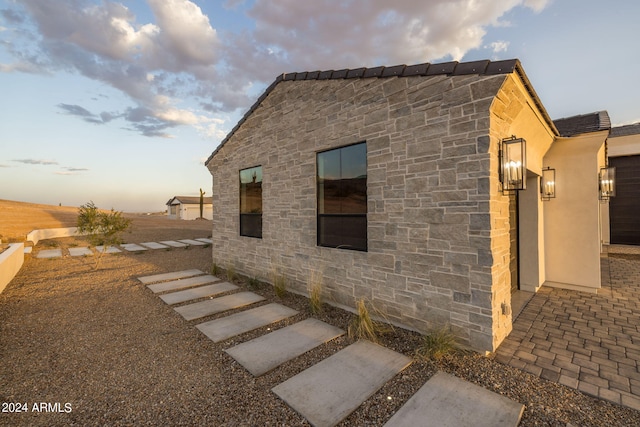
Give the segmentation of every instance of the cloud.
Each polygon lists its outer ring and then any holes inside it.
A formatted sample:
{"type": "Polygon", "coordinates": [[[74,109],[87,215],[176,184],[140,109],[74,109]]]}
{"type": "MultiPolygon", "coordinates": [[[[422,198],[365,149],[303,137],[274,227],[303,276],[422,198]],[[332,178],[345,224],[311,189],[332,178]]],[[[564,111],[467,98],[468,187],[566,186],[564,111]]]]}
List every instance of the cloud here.
{"type": "Polygon", "coordinates": [[[544,7],[545,1],[502,0],[498,1],[451,0],[445,2],[404,0],[397,0],[391,4],[385,0],[356,1],[336,3],[327,0],[310,2],[257,0],[249,13],[256,22],[255,40],[260,40],[261,44],[275,48],[276,55],[287,62],[295,62],[307,69],[315,69],[319,64],[325,67],[336,68],[386,64],[427,62],[447,57],[458,61],[470,50],[479,47],[486,32],[485,27],[499,24],[499,19],[509,10],[519,5],[537,9],[544,7]]]}
{"type": "Polygon", "coordinates": [[[81,118],[85,121],[91,123],[98,124],[102,124],[106,123],[102,117],[102,113],[100,116],[95,115],[83,107],[78,105],[62,104],[58,104],[58,107],[67,112],[67,114],[77,116],[81,118]]]}
{"type": "Polygon", "coordinates": [[[50,160],[34,159],[15,159],[11,161],[25,164],[36,165],[58,165],[58,162],[50,160]]]}
{"type": "Polygon", "coordinates": [[[0,10],[0,16],[2,16],[8,23],[17,24],[21,24],[25,19],[24,15],[20,13],[15,10],[9,9],[4,9],[0,10]]]}
{"type": "Polygon", "coordinates": [[[509,44],[509,42],[503,41],[495,41],[497,42],[493,42],[489,45],[495,55],[496,54],[502,52],[506,52],[508,48],[509,44]]]}
{"type": "MultiPolygon", "coordinates": [[[[254,88],[268,84],[281,72],[426,62],[448,59],[460,60],[468,52],[483,45],[487,27],[505,25],[501,20],[508,11],[519,6],[540,12],[551,0],[461,0],[433,1],[397,0],[391,3],[385,0],[318,1],[257,0],[252,4],[243,0],[226,0],[223,5],[228,13],[246,13],[254,25],[240,30],[217,30],[195,0],[146,0],[153,17],[152,22],[143,21],[122,1],[57,0],[25,0],[0,12],[9,30],[3,46],[14,62],[0,63],[1,72],[47,73],[72,72],[105,84],[126,94],[134,106],[125,110],[96,113],[75,104],[61,103],[58,108],[89,123],[104,124],[120,119],[126,121],[125,128],[153,137],[171,137],[167,130],[179,126],[192,126],[210,135],[219,135],[217,123],[212,129],[211,118],[247,108],[255,98],[254,88]]],[[[506,46],[495,41],[491,46],[495,52],[503,52],[506,46]]]]}
{"type": "Polygon", "coordinates": [[[83,172],[88,171],[90,170],[87,168],[67,167],[62,168],[65,170],[61,171],[55,171],[54,174],[57,175],[62,175],[66,176],[75,175],[79,175],[78,171],[79,172],[83,172]]]}

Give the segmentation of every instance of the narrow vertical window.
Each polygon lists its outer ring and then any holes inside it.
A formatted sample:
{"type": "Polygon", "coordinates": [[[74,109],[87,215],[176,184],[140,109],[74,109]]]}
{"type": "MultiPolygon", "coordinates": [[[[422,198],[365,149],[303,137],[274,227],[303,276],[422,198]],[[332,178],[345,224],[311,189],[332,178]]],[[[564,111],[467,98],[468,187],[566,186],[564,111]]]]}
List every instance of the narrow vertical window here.
{"type": "Polygon", "coordinates": [[[318,153],[317,158],[317,186],[318,208],[317,226],[318,234],[318,246],[367,251],[367,169],[366,142],[353,145],[318,153]]]}
{"type": "Polygon", "coordinates": [[[262,167],[259,166],[246,169],[240,171],[240,235],[249,237],[262,238],[262,167]]]}

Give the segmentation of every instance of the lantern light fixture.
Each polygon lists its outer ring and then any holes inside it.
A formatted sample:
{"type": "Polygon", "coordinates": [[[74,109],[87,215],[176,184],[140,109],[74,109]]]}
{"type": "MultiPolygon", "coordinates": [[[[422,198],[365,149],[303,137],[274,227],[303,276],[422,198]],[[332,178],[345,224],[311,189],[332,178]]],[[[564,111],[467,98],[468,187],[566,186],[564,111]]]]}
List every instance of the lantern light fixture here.
{"type": "Polygon", "coordinates": [[[603,201],[607,201],[616,194],[615,189],[615,167],[604,167],[600,169],[599,176],[599,199],[603,201]]]}
{"type": "Polygon", "coordinates": [[[556,170],[553,168],[547,167],[542,170],[542,174],[540,182],[540,188],[541,198],[543,201],[547,201],[551,199],[556,197],[556,170]]]}
{"type": "Polygon", "coordinates": [[[499,178],[502,185],[502,189],[503,193],[507,193],[519,190],[526,190],[526,141],[522,138],[512,137],[501,140],[499,152],[500,168],[499,178]]]}

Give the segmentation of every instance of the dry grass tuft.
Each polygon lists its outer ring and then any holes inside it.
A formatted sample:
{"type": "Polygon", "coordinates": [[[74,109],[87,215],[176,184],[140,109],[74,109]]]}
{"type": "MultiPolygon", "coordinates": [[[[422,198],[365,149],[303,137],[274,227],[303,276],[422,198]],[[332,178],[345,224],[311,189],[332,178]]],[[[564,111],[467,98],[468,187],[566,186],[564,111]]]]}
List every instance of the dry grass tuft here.
{"type": "Polygon", "coordinates": [[[286,285],[286,279],[284,275],[279,273],[278,269],[275,268],[272,273],[272,279],[275,293],[279,298],[283,298],[287,294],[286,285]]]}
{"type": "Polygon", "coordinates": [[[321,312],[323,308],[322,293],[322,282],[323,278],[321,272],[313,270],[310,274],[308,289],[309,293],[309,300],[310,306],[312,313],[317,314],[321,312]]]}
{"type": "MultiPolygon", "coordinates": [[[[375,343],[379,343],[379,336],[391,330],[392,329],[391,325],[380,321],[373,320],[371,316],[370,311],[364,299],[361,299],[356,302],[357,313],[350,323],[348,329],[348,333],[349,337],[359,339],[366,339],[375,343]]],[[[377,316],[379,313],[375,312],[377,316]]]]}
{"type": "Polygon", "coordinates": [[[416,351],[416,358],[426,360],[440,360],[454,353],[457,349],[456,340],[449,326],[444,327],[433,331],[423,337],[421,346],[416,351]]]}

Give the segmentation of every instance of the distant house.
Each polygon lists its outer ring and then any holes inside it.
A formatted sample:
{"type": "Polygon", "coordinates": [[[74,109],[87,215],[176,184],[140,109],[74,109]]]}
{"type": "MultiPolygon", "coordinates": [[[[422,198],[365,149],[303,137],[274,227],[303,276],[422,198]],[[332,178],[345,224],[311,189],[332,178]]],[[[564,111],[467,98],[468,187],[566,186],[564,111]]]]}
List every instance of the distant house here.
{"type": "MultiPolygon", "coordinates": [[[[194,220],[200,218],[200,198],[196,196],[195,197],[185,196],[175,196],[166,203],[167,207],[167,216],[171,219],[194,220]]],[[[213,216],[213,212],[212,197],[204,197],[203,214],[203,218],[211,220],[213,216]]]]}
{"type": "Polygon", "coordinates": [[[205,163],[213,177],[214,216],[213,259],[218,265],[232,265],[243,275],[268,279],[273,271],[285,277],[290,291],[307,294],[310,277],[322,277],[323,295],[329,303],[351,309],[363,298],[393,323],[423,332],[448,325],[461,344],[480,351],[494,351],[512,329],[518,291],[537,291],[542,285],[596,293],[600,287],[601,219],[607,204],[599,198],[599,171],[606,163],[606,142],[611,128],[607,113],[594,113],[582,121],[581,117],[552,122],[518,60],[430,64],[290,73],[277,77],[205,163]]]}

